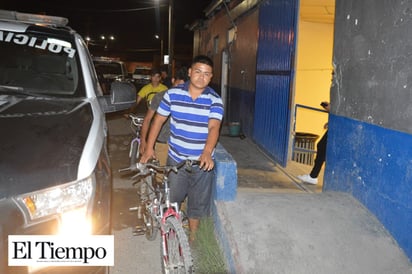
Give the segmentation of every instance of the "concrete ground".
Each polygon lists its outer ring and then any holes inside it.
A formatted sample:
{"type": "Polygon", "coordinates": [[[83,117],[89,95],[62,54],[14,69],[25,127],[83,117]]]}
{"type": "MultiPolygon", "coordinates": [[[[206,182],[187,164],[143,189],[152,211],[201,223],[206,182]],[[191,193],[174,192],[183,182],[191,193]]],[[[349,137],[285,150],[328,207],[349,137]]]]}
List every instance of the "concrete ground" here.
{"type": "Polygon", "coordinates": [[[132,186],[129,173],[124,174],[117,170],[127,167],[129,163],[128,153],[130,141],[132,137],[132,133],[129,120],[118,114],[112,114],[108,116],[108,122],[109,140],[108,144],[111,163],[113,180],[112,213],[112,232],[114,236],[114,265],[110,269],[110,274],[127,274],[132,273],[136,274],[161,273],[160,254],[160,236],[154,241],[148,241],[145,236],[134,236],[133,231],[138,222],[136,216],[136,212],[130,212],[128,208],[136,206],[137,201],[136,192],[136,188],[132,186]]]}
{"type": "Polygon", "coordinates": [[[220,142],[236,161],[238,170],[238,192],[235,202],[217,202],[217,231],[226,255],[231,273],[259,274],[270,273],[285,273],[289,274],[312,273],[316,274],[343,273],[375,274],[380,273],[412,273],[412,264],[380,222],[361,204],[348,194],[333,192],[322,192],[322,175],[318,185],[309,185],[301,183],[295,176],[309,173],[311,166],[290,162],[286,169],[275,164],[248,138],[229,137],[223,128],[220,142]]]}
{"type": "MultiPolygon", "coordinates": [[[[249,138],[229,137],[224,127],[219,141],[235,160],[237,165],[238,187],[236,201],[216,203],[216,230],[228,262],[230,273],[249,274],[281,273],[292,274],[331,274],[363,274],[412,273],[412,264],[391,236],[374,216],[355,199],[347,194],[334,192],[322,192],[322,173],[318,185],[309,185],[301,183],[295,176],[309,173],[312,166],[291,162],[284,169],[269,159],[249,138]]],[[[120,135],[130,134],[127,119],[116,119],[108,121],[111,132],[120,135]]],[[[114,273],[126,273],[118,268],[114,273]]],[[[153,268],[149,274],[160,271],[153,268]]]]}

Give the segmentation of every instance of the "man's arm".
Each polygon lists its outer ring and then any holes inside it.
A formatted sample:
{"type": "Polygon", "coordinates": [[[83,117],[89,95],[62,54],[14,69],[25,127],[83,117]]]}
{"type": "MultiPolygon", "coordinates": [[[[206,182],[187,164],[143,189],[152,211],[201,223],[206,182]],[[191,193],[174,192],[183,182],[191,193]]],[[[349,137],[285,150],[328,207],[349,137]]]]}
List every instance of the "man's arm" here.
{"type": "Polygon", "coordinates": [[[138,105],[141,101],[143,98],[142,97],[138,95],[136,101],[136,105],[138,105]]]}
{"type": "Polygon", "coordinates": [[[142,97],[138,96],[137,95],[136,103],[132,106],[125,112],[123,116],[126,118],[128,118],[129,113],[137,113],[138,105],[142,99],[142,97]]]}
{"type": "Polygon", "coordinates": [[[143,121],[142,127],[140,131],[140,146],[139,150],[140,154],[143,154],[145,150],[147,143],[147,137],[149,130],[150,125],[153,117],[155,115],[155,111],[150,108],[147,111],[143,121]]]}
{"type": "Polygon", "coordinates": [[[199,158],[200,162],[200,168],[202,168],[209,171],[213,169],[214,167],[214,162],[212,158],[212,153],[218,141],[219,136],[219,132],[221,124],[221,121],[216,119],[209,119],[208,128],[208,135],[203,152],[202,153],[199,158]]]}
{"type": "Polygon", "coordinates": [[[143,86],[139,91],[137,95],[136,104],[136,105],[140,105],[138,104],[146,97],[148,88],[149,88],[148,85],[143,86]]]}
{"type": "Polygon", "coordinates": [[[156,112],[156,111],[159,106],[164,94],[164,92],[160,92],[153,96],[153,97],[150,105],[144,118],[143,124],[140,132],[141,140],[140,153],[143,154],[147,141],[147,137],[151,123],[152,120],[156,112]]]}
{"type": "Polygon", "coordinates": [[[155,158],[154,147],[157,138],[162,127],[164,123],[167,119],[167,118],[168,117],[157,114],[156,113],[151,124],[149,133],[147,138],[146,147],[146,148],[142,156],[140,161],[141,163],[145,163],[152,158],[155,158]]]}

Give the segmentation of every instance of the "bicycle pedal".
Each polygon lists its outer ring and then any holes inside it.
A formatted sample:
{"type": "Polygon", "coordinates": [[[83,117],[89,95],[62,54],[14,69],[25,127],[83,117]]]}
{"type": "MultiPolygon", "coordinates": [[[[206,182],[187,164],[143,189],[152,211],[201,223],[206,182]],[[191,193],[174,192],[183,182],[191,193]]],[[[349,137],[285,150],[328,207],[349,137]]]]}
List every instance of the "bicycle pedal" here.
{"type": "Polygon", "coordinates": [[[138,212],[137,215],[138,215],[137,217],[138,219],[142,219],[142,212],[141,214],[142,210],[142,206],[135,206],[137,207],[132,207],[128,209],[130,210],[128,211],[133,212],[137,211],[138,212]]]}
{"type": "Polygon", "coordinates": [[[140,236],[145,235],[145,231],[133,231],[133,236],[140,236]]]}
{"type": "Polygon", "coordinates": [[[133,231],[133,235],[135,236],[139,236],[144,235],[146,231],[145,227],[141,226],[136,226],[134,230],[133,231]]]}

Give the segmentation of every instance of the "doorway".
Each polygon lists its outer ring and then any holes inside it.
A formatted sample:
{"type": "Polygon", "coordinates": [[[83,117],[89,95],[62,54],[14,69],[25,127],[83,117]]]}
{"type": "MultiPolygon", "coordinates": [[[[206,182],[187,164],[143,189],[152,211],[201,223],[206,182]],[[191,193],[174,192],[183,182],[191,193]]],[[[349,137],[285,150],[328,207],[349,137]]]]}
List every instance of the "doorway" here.
{"type": "MultiPolygon", "coordinates": [[[[223,50],[222,53],[222,58],[221,77],[221,86],[220,88],[221,92],[221,96],[223,103],[224,109],[227,109],[228,103],[227,104],[228,94],[228,85],[229,65],[229,58],[227,50],[223,50]]],[[[225,111],[225,119],[226,118],[228,111],[225,111]]]]}
{"type": "MultiPolygon", "coordinates": [[[[322,101],[330,102],[330,89],[333,67],[332,57],[333,51],[334,29],[334,20],[335,0],[300,0],[299,15],[297,34],[296,67],[294,89],[294,105],[291,136],[292,140],[292,153],[290,153],[290,159],[289,164],[300,167],[303,173],[308,173],[311,169],[313,165],[313,160],[316,155],[316,145],[323,135],[325,131],[324,127],[328,120],[328,115],[320,105],[322,101]],[[300,136],[318,136],[318,138],[312,138],[313,144],[304,143],[300,144],[300,136]],[[303,146],[303,150],[298,150],[303,146]]],[[[319,177],[319,182],[323,182],[323,169],[319,177]]]]}

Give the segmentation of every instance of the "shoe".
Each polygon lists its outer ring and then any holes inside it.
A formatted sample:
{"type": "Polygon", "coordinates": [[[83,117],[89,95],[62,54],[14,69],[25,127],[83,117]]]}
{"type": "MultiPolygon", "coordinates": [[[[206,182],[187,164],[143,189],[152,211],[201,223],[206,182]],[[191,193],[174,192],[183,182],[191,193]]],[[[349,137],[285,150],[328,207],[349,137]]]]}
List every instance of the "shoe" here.
{"type": "Polygon", "coordinates": [[[308,174],[304,175],[300,175],[296,177],[305,183],[316,185],[318,182],[317,178],[313,178],[309,175],[308,174]]]}

